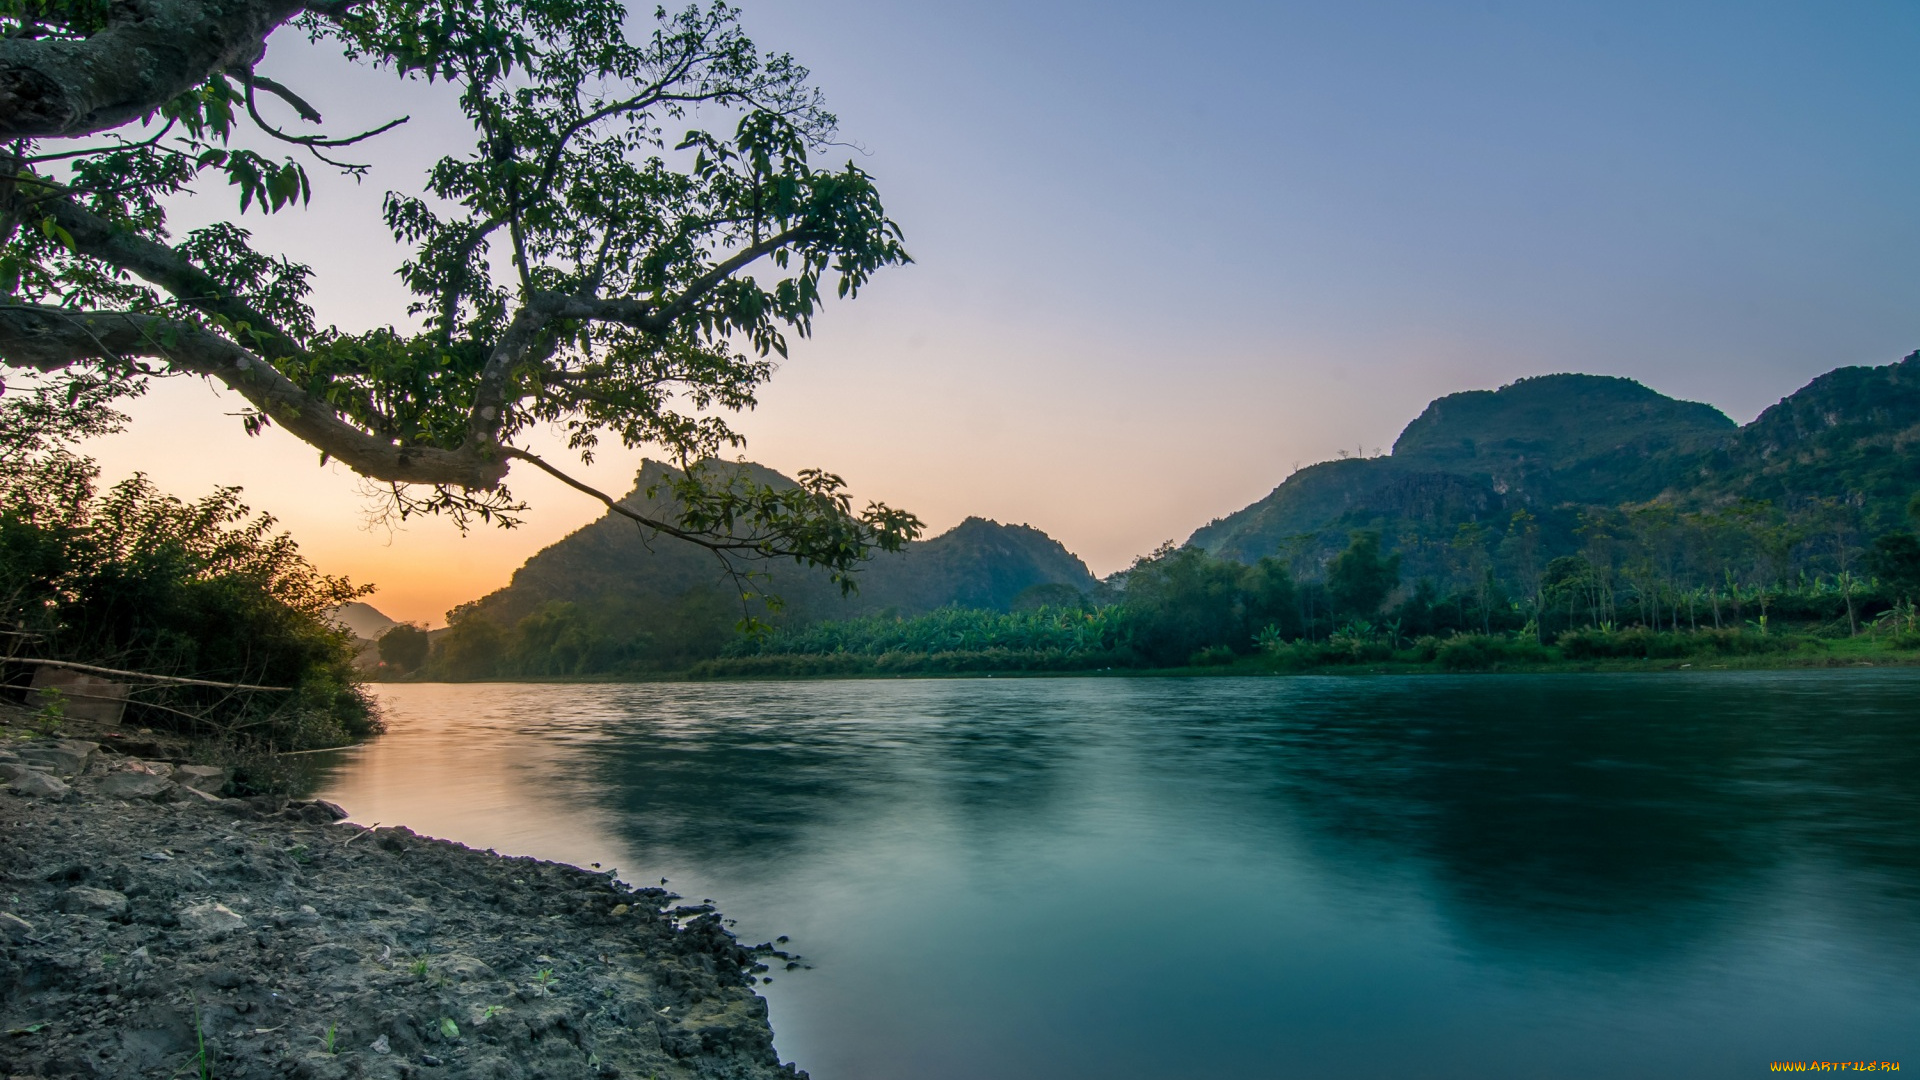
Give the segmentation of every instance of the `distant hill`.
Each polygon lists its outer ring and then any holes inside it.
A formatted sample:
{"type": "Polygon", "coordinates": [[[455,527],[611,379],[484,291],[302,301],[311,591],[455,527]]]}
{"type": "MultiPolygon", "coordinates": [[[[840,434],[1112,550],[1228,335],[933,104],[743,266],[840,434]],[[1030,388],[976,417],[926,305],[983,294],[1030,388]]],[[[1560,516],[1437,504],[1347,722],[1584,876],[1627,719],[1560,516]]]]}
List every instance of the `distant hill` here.
{"type": "Polygon", "coordinates": [[[1869,531],[1876,532],[1903,525],[1907,500],[1920,488],[1920,351],[1897,363],[1878,367],[1846,366],[1821,376],[1766,411],[1721,446],[1692,463],[1695,473],[1674,496],[1688,504],[1702,504],[1742,496],[1786,503],[1813,498],[1848,497],[1859,501],[1869,531]]]}
{"type": "MultiPolygon", "coordinates": [[[[857,572],[858,592],[844,597],[825,572],[785,563],[746,564],[770,578],[751,587],[778,595],[784,604],[777,618],[789,624],[891,611],[911,615],[953,604],[1005,611],[1023,591],[1035,586],[1063,584],[1084,592],[1098,585],[1083,562],[1040,530],[1024,525],[1005,525],[975,517],[936,537],[910,544],[903,552],[877,555],[857,572]]],[[[647,534],[632,521],[610,513],[530,557],[506,587],[458,610],[482,615],[507,628],[554,602],[631,610],[636,618],[689,617],[689,609],[710,610],[729,624],[740,615],[737,591],[714,554],[687,542],[647,534]]],[[[649,515],[672,519],[673,506],[647,498],[644,492],[672,469],[649,459],[622,504],[649,515]]],[[[760,483],[791,484],[774,470],[748,464],[749,475],[760,483]]]]}
{"type": "Polygon", "coordinates": [[[1689,509],[1720,505],[1747,496],[1789,505],[1798,499],[1841,497],[1857,500],[1871,529],[1896,526],[1920,477],[1920,358],[1920,352],[1895,365],[1839,369],[1821,377],[1742,428],[1710,405],[1676,400],[1629,379],[1566,373],[1523,379],[1494,391],[1471,391],[1438,398],[1404,429],[1389,456],[1326,462],[1297,471],[1260,501],[1198,529],[1188,541],[1215,554],[1249,562],[1270,554],[1321,563],[1355,528],[1376,528],[1405,553],[1410,575],[1437,570],[1446,540],[1465,521],[1499,526],[1522,508],[1540,519],[1548,552],[1572,549],[1578,508],[1666,501],[1689,509]]]}
{"type": "Polygon", "coordinates": [[[373,641],[398,623],[367,603],[355,601],[344,605],[330,613],[329,619],[348,630],[357,637],[367,641],[373,641]]]}
{"type": "Polygon", "coordinates": [[[1651,499],[1676,481],[1686,458],[1734,434],[1737,425],[1713,406],[1668,398],[1631,379],[1577,374],[1557,374],[1519,380],[1496,391],[1466,391],[1435,400],[1397,438],[1390,459],[1397,468],[1482,478],[1507,502],[1552,505],[1565,502],[1613,504],[1651,499]]]}

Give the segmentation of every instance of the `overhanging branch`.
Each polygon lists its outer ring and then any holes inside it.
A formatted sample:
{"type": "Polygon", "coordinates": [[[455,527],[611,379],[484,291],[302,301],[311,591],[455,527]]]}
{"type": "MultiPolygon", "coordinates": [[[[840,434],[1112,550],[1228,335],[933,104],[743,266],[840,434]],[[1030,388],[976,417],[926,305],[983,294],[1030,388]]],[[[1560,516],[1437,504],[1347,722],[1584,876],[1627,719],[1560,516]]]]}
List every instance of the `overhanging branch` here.
{"type": "Polygon", "coordinates": [[[71,137],[100,133],[139,119],[218,72],[236,65],[250,66],[263,52],[268,34],[309,7],[304,0],[150,0],[110,5],[107,26],[84,39],[41,38],[0,40],[0,139],[71,137]]]}
{"type": "Polygon", "coordinates": [[[575,478],[528,451],[513,447],[502,447],[505,456],[530,463],[568,486],[601,502],[612,512],[654,530],[717,552],[738,552],[757,556],[765,554],[765,538],[741,537],[719,538],[709,534],[691,532],[664,521],[633,511],[611,496],[575,478]]]}
{"type": "Polygon", "coordinates": [[[38,305],[0,305],[0,361],[48,372],[86,363],[124,364],[133,358],[158,358],[171,373],[188,373],[214,378],[237,392],[282,428],[361,474],[377,480],[483,489],[496,487],[508,470],[505,459],[485,446],[466,445],[454,450],[397,444],[356,427],[325,402],[306,392],[267,362],[236,343],[204,328],[161,317],[134,313],[77,311],[38,305]]]}

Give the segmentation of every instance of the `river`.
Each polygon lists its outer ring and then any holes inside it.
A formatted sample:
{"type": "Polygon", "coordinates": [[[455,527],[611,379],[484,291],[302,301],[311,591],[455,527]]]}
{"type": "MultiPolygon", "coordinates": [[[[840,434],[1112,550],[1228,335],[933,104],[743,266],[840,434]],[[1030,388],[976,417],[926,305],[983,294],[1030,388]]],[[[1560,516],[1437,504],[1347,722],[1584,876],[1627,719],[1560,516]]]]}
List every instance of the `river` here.
{"type": "Polygon", "coordinates": [[[822,1080],[1065,1078],[1756,1076],[1774,1061],[1920,1061],[1920,672],[1841,672],[1546,676],[884,680],[714,684],[381,685],[390,734],[322,764],[320,793],[354,815],[500,851],[618,868],[621,878],[716,902],[749,944],[787,934],[807,965],[764,984],[781,1053],[822,1080]]]}

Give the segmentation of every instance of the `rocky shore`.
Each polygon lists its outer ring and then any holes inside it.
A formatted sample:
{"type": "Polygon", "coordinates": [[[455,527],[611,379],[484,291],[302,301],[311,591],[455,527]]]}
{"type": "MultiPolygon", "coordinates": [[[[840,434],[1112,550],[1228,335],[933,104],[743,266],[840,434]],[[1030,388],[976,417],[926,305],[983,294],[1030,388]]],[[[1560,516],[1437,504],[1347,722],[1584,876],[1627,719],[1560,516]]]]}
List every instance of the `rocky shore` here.
{"type": "Polygon", "coordinates": [[[363,829],[324,802],[227,797],[227,770],[164,759],[166,747],[114,740],[10,739],[0,743],[0,1074],[8,1077],[599,1078],[754,1080],[807,1075],[777,1060],[764,1002],[753,990],[758,974],[792,959],[771,945],[743,947],[709,906],[681,906],[663,889],[632,887],[578,867],[495,855],[393,828],[363,829]]]}

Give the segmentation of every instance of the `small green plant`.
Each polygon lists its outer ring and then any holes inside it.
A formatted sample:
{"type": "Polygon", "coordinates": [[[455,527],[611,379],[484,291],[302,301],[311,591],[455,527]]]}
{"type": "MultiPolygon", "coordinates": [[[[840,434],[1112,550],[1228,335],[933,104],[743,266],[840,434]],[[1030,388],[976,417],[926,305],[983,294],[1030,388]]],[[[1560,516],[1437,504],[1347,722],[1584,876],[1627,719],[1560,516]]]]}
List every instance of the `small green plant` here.
{"type": "Polygon", "coordinates": [[[115,953],[102,953],[100,957],[100,961],[103,967],[110,968],[118,964],[120,959],[115,953]]]}
{"type": "Polygon", "coordinates": [[[439,1022],[439,1029],[442,1036],[448,1040],[458,1039],[460,1034],[459,1028],[456,1022],[450,1017],[442,1017],[439,1022]]]}
{"type": "Polygon", "coordinates": [[[409,971],[417,978],[425,979],[429,972],[429,961],[423,958],[415,961],[409,966],[409,971]]]}
{"type": "Polygon", "coordinates": [[[542,995],[549,993],[554,976],[551,968],[543,968],[538,971],[534,980],[536,988],[542,995]]]}
{"type": "Polygon", "coordinates": [[[310,862],[310,850],[306,844],[297,844],[288,850],[289,856],[297,863],[304,865],[310,862]]]}
{"type": "Polygon", "coordinates": [[[203,1018],[196,996],[190,996],[193,1008],[196,1049],[194,1056],[182,1070],[176,1070],[175,1076],[186,1069],[191,1069],[198,1080],[213,1080],[213,1073],[205,1039],[203,1018]]]}
{"type": "Polygon", "coordinates": [[[485,1023],[489,1021],[504,1008],[503,1006],[496,1004],[486,1006],[481,1015],[480,1022],[485,1023]]]}
{"type": "Polygon", "coordinates": [[[36,733],[46,736],[57,736],[64,728],[66,717],[66,694],[58,688],[49,687],[41,691],[43,703],[30,721],[30,726],[36,733]]]}
{"type": "Polygon", "coordinates": [[[321,1040],[323,1051],[330,1055],[337,1054],[337,1025],[329,1025],[325,1030],[321,1040]]]}

